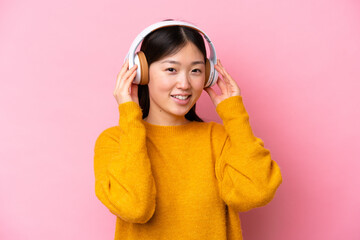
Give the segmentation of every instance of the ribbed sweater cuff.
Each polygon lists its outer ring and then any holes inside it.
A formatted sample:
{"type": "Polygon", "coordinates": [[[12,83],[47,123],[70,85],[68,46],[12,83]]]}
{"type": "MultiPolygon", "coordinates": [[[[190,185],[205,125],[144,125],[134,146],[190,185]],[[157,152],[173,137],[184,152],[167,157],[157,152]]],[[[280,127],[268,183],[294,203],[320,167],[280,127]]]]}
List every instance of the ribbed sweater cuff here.
{"type": "Polygon", "coordinates": [[[136,103],[132,101],[127,101],[129,102],[122,103],[118,105],[119,114],[121,115],[124,120],[126,119],[131,120],[138,119],[142,119],[142,112],[140,106],[136,103]]]}
{"type": "Polygon", "coordinates": [[[233,140],[240,141],[254,139],[254,137],[250,124],[249,120],[249,116],[244,106],[242,96],[233,96],[224,100],[217,105],[216,110],[219,115],[223,121],[224,126],[227,132],[233,140]]]}
{"type": "Polygon", "coordinates": [[[224,100],[218,104],[216,108],[216,112],[218,113],[222,120],[232,119],[233,118],[237,118],[241,116],[248,116],[248,115],[244,106],[242,96],[233,96],[224,100]]]}
{"type": "Polygon", "coordinates": [[[145,128],[142,122],[142,111],[139,105],[133,101],[129,101],[118,105],[119,113],[119,124],[122,129],[127,132],[131,130],[132,129],[123,129],[126,128],[130,128],[131,125],[133,129],[133,131],[138,131],[134,129],[142,128],[141,129],[145,130],[145,128]]]}

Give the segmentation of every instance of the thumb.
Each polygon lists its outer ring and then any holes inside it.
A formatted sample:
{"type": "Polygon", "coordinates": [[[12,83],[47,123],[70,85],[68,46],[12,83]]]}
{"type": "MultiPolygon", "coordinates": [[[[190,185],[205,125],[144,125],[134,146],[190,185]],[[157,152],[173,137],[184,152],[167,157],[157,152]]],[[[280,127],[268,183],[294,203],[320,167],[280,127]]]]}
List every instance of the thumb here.
{"type": "Polygon", "coordinates": [[[131,98],[132,98],[134,102],[138,103],[139,102],[138,99],[138,85],[136,84],[132,84],[131,87],[131,98]]]}
{"type": "Polygon", "coordinates": [[[214,89],[213,89],[209,87],[204,89],[208,94],[213,102],[215,103],[215,99],[217,95],[214,89]]]}

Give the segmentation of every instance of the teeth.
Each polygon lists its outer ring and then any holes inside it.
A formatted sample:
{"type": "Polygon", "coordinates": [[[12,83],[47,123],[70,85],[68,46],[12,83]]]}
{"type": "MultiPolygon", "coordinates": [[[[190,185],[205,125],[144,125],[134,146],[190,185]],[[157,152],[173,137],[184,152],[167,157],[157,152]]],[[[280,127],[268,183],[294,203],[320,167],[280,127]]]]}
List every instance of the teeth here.
{"type": "Polygon", "coordinates": [[[186,96],[174,95],[173,97],[183,100],[188,99],[186,98],[190,97],[190,95],[186,96]]]}

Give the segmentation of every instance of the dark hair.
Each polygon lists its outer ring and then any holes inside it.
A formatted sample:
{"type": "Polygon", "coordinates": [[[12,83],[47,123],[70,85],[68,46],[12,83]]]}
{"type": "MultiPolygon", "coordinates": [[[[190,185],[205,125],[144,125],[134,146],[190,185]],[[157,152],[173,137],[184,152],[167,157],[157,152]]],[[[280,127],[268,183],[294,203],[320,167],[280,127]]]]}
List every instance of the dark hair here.
{"type": "MultiPolygon", "coordinates": [[[[149,67],[154,62],[166,56],[171,55],[176,53],[189,42],[193,43],[204,55],[204,63],[206,59],[206,50],[203,37],[197,30],[184,26],[168,26],[156,30],[147,35],[142,42],[140,50],[144,52],[149,67]]],[[[139,85],[138,90],[139,104],[142,110],[143,115],[142,116],[143,119],[147,117],[149,112],[150,104],[148,85],[139,85]]],[[[196,102],[193,107],[185,115],[186,120],[202,122],[204,121],[195,113],[196,102]]],[[[168,19],[163,21],[173,20],[172,19],[168,19]]]]}

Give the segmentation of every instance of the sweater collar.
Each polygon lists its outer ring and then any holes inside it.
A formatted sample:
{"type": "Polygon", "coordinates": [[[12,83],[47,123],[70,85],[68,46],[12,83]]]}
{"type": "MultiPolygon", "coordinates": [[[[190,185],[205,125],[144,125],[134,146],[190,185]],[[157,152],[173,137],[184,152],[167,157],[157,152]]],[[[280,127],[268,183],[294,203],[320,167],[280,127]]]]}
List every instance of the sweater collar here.
{"type": "Polygon", "coordinates": [[[201,122],[194,121],[181,125],[169,126],[159,125],[155,125],[142,120],[143,123],[146,129],[147,133],[154,135],[166,135],[179,134],[183,134],[188,131],[193,131],[193,129],[201,122]]]}

